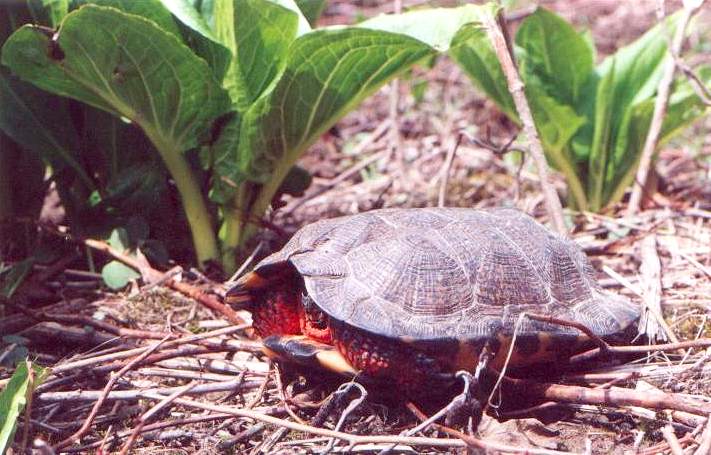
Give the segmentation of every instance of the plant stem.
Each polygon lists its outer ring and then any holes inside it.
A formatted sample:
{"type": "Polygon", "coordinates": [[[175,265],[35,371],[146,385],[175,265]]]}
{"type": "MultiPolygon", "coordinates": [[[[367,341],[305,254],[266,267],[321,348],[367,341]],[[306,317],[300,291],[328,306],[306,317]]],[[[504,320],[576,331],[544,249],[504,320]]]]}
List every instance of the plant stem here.
{"type": "Polygon", "coordinates": [[[241,243],[244,229],[246,214],[248,210],[249,190],[251,184],[248,182],[243,182],[239,187],[235,195],[231,205],[223,207],[223,222],[220,228],[219,237],[222,243],[222,259],[221,261],[224,272],[229,275],[233,273],[237,267],[236,262],[237,250],[241,243]]]}
{"type": "Polygon", "coordinates": [[[521,80],[503,34],[505,23],[504,17],[500,13],[498,19],[503,27],[500,28],[496,18],[490,14],[484,14],[483,22],[506,77],[509,89],[511,93],[525,132],[530,142],[530,150],[536,164],[548,210],[554,228],[562,235],[566,235],[567,231],[563,216],[562,206],[549,175],[547,164],[539,136],[534,124],[530,108],[528,104],[524,90],[524,85],[521,80]]]}
{"type": "MultiPolygon", "coordinates": [[[[239,247],[244,247],[246,244],[257,231],[259,227],[259,222],[271,204],[273,198],[296,160],[285,159],[278,164],[270,177],[269,181],[260,187],[255,200],[251,205],[247,217],[243,220],[242,235],[240,239],[239,247]]],[[[289,156],[299,157],[304,147],[300,147],[289,156]]]]}
{"type": "Polygon", "coordinates": [[[144,132],[155,145],[174,181],[181,197],[181,202],[190,228],[197,259],[201,267],[206,261],[219,259],[219,251],[209,212],[200,187],[187,161],[182,155],[182,151],[175,144],[167,142],[164,138],[151,129],[144,127],[144,132]]]}
{"type": "Polygon", "coordinates": [[[632,193],[626,215],[634,215],[639,210],[644,188],[652,160],[661,132],[666,113],[676,66],[674,55],[678,55],[682,46],[687,26],[693,16],[702,4],[704,0],[685,0],[682,17],[673,37],[671,45],[668,50],[662,77],[659,83],[652,119],[642,152],[639,165],[633,185],[632,193]]]}

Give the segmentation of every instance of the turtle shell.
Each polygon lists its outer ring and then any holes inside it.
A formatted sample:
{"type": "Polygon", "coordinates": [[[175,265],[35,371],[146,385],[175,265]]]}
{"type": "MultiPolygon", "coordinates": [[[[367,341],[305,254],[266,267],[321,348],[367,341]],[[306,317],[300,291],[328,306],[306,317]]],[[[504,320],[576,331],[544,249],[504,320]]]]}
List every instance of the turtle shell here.
{"type": "MultiPolygon", "coordinates": [[[[416,341],[433,341],[452,338],[479,341],[500,334],[511,335],[522,312],[538,314],[582,323],[598,336],[607,337],[620,333],[639,318],[639,309],[626,299],[603,291],[594,278],[591,264],[576,244],[550,231],[522,212],[511,209],[426,208],[422,209],[386,209],[319,221],[300,229],[283,249],[259,262],[254,271],[266,277],[273,268],[291,264],[303,278],[305,289],[318,307],[331,318],[373,334],[416,341]]],[[[568,338],[581,334],[576,329],[521,317],[516,335],[539,335],[543,333],[568,338]]]]}

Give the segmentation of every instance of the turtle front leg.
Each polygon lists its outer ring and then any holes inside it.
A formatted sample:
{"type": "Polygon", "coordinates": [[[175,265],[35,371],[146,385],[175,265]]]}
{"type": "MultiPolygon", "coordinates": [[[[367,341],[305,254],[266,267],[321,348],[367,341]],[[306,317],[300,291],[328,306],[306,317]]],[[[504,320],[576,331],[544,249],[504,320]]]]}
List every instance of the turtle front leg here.
{"type": "Polygon", "coordinates": [[[265,354],[273,359],[286,361],[314,368],[321,368],[345,376],[354,377],[359,373],[334,346],[323,343],[304,336],[294,335],[274,335],[266,337],[263,341],[265,354]]]}

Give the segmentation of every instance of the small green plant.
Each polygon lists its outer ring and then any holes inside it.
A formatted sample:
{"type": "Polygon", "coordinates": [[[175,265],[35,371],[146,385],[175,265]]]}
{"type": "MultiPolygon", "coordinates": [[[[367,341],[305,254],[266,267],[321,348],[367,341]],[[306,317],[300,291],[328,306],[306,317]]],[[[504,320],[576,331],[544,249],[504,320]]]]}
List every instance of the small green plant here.
{"type": "MultiPolygon", "coordinates": [[[[207,2],[155,0],[88,0],[44,3],[49,29],[27,24],[14,32],[3,45],[1,62],[13,73],[3,70],[7,99],[15,102],[2,105],[7,117],[0,128],[23,147],[36,150],[54,173],[61,172],[69,182],[61,181],[62,197],[85,209],[108,204],[138,208],[166,172],[176,186],[199,264],[218,260],[227,273],[235,269],[235,253],[245,249],[271,204],[285,191],[299,193],[309,180],[294,163],[319,136],[381,86],[419,61],[447,50],[456,31],[467,29],[485,7],[471,6],[434,10],[430,16],[420,16],[417,34],[384,29],[397,22],[397,16],[378,18],[356,26],[312,30],[310,23],[323,7],[323,1],[218,0],[207,2]],[[45,104],[21,92],[29,87],[37,97],[36,87],[56,95],[58,106],[70,106],[70,113],[58,108],[45,111],[45,104]],[[102,174],[87,166],[92,144],[97,146],[109,169],[102,174]],[[130,155],[136,148],[107,146],[137,136],[146,141],[138,158],[130,155]],[[77,128],[74,108],[85,115],[79,137],[65,137],[77,128]],[[107,181],[126,191],[111,200],[107,181]],[[310,16],[306,18],[297,5],[303,6],[310,16]],[[8,121],[24,115],[22,123],[8,121]],[[109,136],[94,136],[109,131],[109,136]]],[[[180,225],[182,217],[161,215],[162,224],[180,225]]],[[[161,213],[154,206],[147,214],[161,213]]]]}
{"type": "MultiPolygon", "coordinates": [[[[633,179],[651,119],[656,90],[667,53],[667,44],[674,31],[679,16],[672,16],[650,30],[637,40],[594,66],[595,48],[590,36],[576,31],[569,23],[546,9],[540,8],[522,22],[515,38],[515,51],[531,108],[549,162],[564,174],[568,184],[572,202],[578,209],[597,211],[621,199],[633,179]]],[[[519,122],[503,73],[483,30],[469,29],[459,34],[450,52],[471,78],[500,108],[513,122],[519,122]]],[[[660,141],[665,142],[709,110],[686,82],[678,82],[672,94],[660,141]]],[[[707,67],[703,73],[707,81],[711,81],[711,73],[707,67]]]]}
{"type": "Polygon", "coordinates": [[[32,365],[27,360],[19,363],[13,375],[8,383],[0,393],[0,453],[4,454],[12,443],[17,424],[17,421],[21,414],[35,388],[41,384],[48,370],[32,365]]]}

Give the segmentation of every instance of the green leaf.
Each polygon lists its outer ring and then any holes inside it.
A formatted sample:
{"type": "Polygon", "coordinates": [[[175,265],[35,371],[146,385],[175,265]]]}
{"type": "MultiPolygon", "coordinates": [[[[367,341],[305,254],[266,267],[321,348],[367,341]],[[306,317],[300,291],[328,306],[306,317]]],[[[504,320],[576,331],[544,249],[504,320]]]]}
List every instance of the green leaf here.
{"type": "Polygon", "coordinates": [[[233,77],[236,90],[231,91],[240,110],[246,110],[269,86],[283,70],[290,45],[297,38],[298,24],[298,15],[291,10],[266,0],[236,0],[234,21],[236,58],[233,77]]]}
{"type": "Polygon", "coordinates": [[[543,87],[547,95],[567,105],[576,106],[582,94],[582,89],[593,68],[593,49],[589,42],[574,29],[568,22],[544,8],[540,7],[522,22],[516,36],[516,43],[522,50],[519,61],[520,71],[526,86],[535,83],[543,87]]]}
{"type": "Polygon", "coordinates": [[[110,288],[114,290],[119,290],[124,288],[131,281],[139,278],[140,274],[131,268],[118,261],[111,261],[103,267],[101,273],[104,283],[110,288]]]}
{"type": "Polygon", "coordinates": [[[588,167],[588,186],[587,191],[591,210],[598,211],[603,203],[603,189],[605,181],[608,150],[612,148],[611,136],[613,127],[612,118],[612,110],[615,104],[614,95],[615,74],[613,58],[612,63],[612,70],[607,73],[598,84],[595,96],[595,112],[593,120],[593,131],[592,142],[590,147],[588,167]]]}
{"type": "Polygon", "coordinates": [[[88,188],[94,188],[94,183],[79,162],[78,149],[78,138],[68,110],[66,100],[48,94],[27,83],[19,80],[13,76],[4,68],[0,69],[0,129],[17,143],[52,165],[57,173],[69,167],[88,188]]]}
{"type": "Polygon", "coordinates": [[[220,129],[217,141],[210,148],[210,162],[205,164],[214,171],[213,180],[210,192],[210,199],[220,204],[226,204],[231,198],[237,190],[238,186],[239,164],[236,156],[240,137],[241,117],[236,112],[224,119],[225,123],[220,129]]]}
{"type": "Polygon", "coordinates": [[[509,119],[518,124],[520,123],[513,99],[509,91],[505,76],[498,59],[485,30],[472,27],[462,28],[455,37],[449,53],[456,62],[460,65],[472,82],[490,98],[509,119]]]}
{"type": "Polygon", "coordinates": [[[64,17],[65,17],[69,10],[69,0],[27,0],[27,4],[30,10],[35,22],[54,28],[58,27],[64,17]]]}
{"type": "MultiPolygon", "coordinates": [[[[614,203],[621,199],[625,191],[633,181],[639,159],[649,130],[654,109],[655,99],[651,98],[634,106],[627,128],[628,153],[626,155],[630,161],[623,164],[628,171],[610,185],[606,193],[607,203],[614,203]]],[[[687,80],[683,80],[676,84],[670,97],[657,147],[661,146],[678,134],[696,120],[709,113],[711,109],[700,99],[687,80]]],[[[697,74],[706,85],[711,84],[711,67],[707,66],[697,69],[697,74]]]]}
{"type": "Polygon", "coordinates": [[[497,8],[491,4],[482,6],[474,5],[467,5],[455,8],[440,8],[416,10],[400,14],[383,14],[359,23],[358,27],[407,35],[420,41],[440,52],[445,52],[449,50],[455,36],[467,24],[478,25],[483,14],[495,14],[497,8]]]}
{"type": "Polygon", "coordinates": [[[6,453],[13,439],[18,419],[27,402],[28,397],[36,387],[40,385],[46,374],[47,370],[34,366],[28,367],[29,362],[21,362],[12,376],[8,384],[0,393],[0,453],[6,453]],[[34,369],[30,374],[30,368],[34,369]]]}
{"type": "Polygon", "coordinates": [[[587,121],[584,117],[577,115],[571,106],[562,103],[546,94],[540,86],[533,84],[526,88],[526,93],[537,129],[548,160],[565,175],[573,199],[579,208],[584,209],[587,204],[583,184],[580,180],[578,169],[570,151],[570,143],[573,137],[587,121]]]}
{"type": "Polygon", "coordinates": [[[138,1],[132,0],[79,0],[78,5],[91,5],[115,8],[132,15],[140,16],[153,22],[157,25],[164,31],[173,35],[177,38],[181,38],[180,30],[172,16],[169,10],[164,7],[160,0],[142,0],[138,1]]]}
{"type": "MultiPolygon", "coordinates": [[[[563,152],[567,147],[571,139],[579,129],[587,120],[583,117],[577,115],[571,106],[562,103],[544,93],[538,86],[532,85],[526,89],[535,123],[547,153],[563,156],[563,152]]],[[[565,157],[566,162],[571,160],[565,157]]]]}
{"type": "Polygon", "coordinates": [[[304,35],[312,30],[311,26],[309,22],[303,13],[298,4],[295,0],[260,0],[264,3],[273,3],[283,7],[291,11],[297,15],[298,24],[297,29],[297,37],[304,35]]]}
{"type": "Polygon", "coordinates": [[[189,0],[159,0],[180,22],[183,27],[183,34],[188,45],[201,57],[206,60],[215,73],[216,79],[221,81],[225,76],[232,59],[232,53],[230,49],[222,44],[220,40],[214,33],[200,13],[189,0]]]}
{"type": "Polygon", "coordinates": [[[284,74],[269,95],[261,98],[248,110],[242,122],[239,161],[243,176],[251,180],[266,181],[274,171],[274,192],[301,153],[342,116],[367,96],[411,65],[434,52],[429,46],[406,36],[365,29],[317,30],[298,39],[291,48],[284,74]]]}
{"type": "Polygon", "coordinates": [[[312,27],[315,26],[325,7],[327,3],[327,0],[296,0],[296,3],[301,11],[312,27]]]}
{"type": "Polygon", "coordinates": [[[614,82],[612,98],[614,102],[610,112],[612,125],[611,143],[613,147],[608,155],[606,167],[606,183],[608,189],[628,171],[629,164],[635,162],[637,158],[627,155],[628,137],[628,129],[634,106],[654,96],[662,73],[667,51],[668,39],[673,35],[680,15],[675,14],[653,28],[631,44],[618,50],[614,55],[609,57],[598,67],[597,71],[601,81],[611,72],[614,82]]]}

